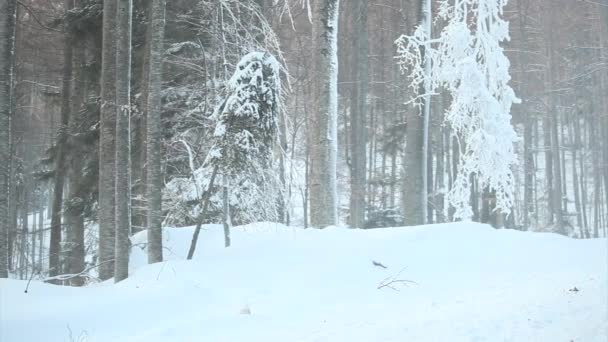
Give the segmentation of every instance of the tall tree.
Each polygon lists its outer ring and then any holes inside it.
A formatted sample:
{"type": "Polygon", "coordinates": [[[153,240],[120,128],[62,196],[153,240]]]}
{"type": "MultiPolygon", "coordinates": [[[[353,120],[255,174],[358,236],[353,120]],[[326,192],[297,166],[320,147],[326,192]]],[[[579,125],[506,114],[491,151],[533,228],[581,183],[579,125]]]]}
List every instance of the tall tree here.
{"type": "MultiPolygon", "coordinates": [[[[421,194],[426,192],[423,180],[423,170],[422,166],[423,160],[424,130],[424,120],[422,114],[423,111],[419,111],[415,108],[411,108],[406,115],[406,135],[405,158],[405,172],[403,186],[403,212],[405,225],[416,225],[423,224],[425,219],[424,212],[426,201],[422,201],[421,194]]],[[[420,27],[426,28],[426,19],[425,6],[426,0],[420,0],[419,7],[419,17],[420,27]]],[[[421,85],[418,91],[419,95],[423,95],[425,91],[424,85],[421,85]]],[[[424,46],[422,46],[422,53],[424,56],[424,46]]]]}
{"type": "MultiPolygon", "coordinates": [[[[69,136],[66,163],[68,178],[68,194],[65,202],[64,219],[66,228],[65,249],[65,254],[66,273],[73,274],[78,274],[85,269],[84,222],[84,210],[85,205],[83,175],[83,162],[86,158],[85,142],[83,138],[82,129],[85,113],[86,82],[84,80],[84,72],[86,63],[85,56],[85,41],[82,36],[73,32],[73,49],[74,53],[73,64],[73,89],[71,105],[71,114],[69,122],[69,136]]],[[[84,277],[77,276],[70,279],[70,285],[81,287],[84,283],[84,277]]]]}
{"type": "Polygon", "coordinates": [[[314,67],[314,83],[313,87],[314,111],[310,129],[311,139],[311,178],[310,191],[311,225],[321,228],[338,223],[338,203],[336,174],[337,160],[337,108],[338,102],[337,83],[338,71],[337,48],[339,0],[318,0],[312,4],[312,31],[314,67]]]}
{"type": "Polygon", "coordinates": [[[365,201],[366,189],[366,122],[369,81],[368,68],[368,30],[367,26],[368,8],[367,1],[359,0],[352,0],[351,3],[353,32],[352,61],[351,65],[353,81],[351,92],[351,107],[350,128],[351,137],[350,141],[352,161],[351,170],[350,226],[360,228],[364,227],[366,205],[365,201]]]}
{"type": "Polygon", "coordinates": [[[555,13],[554,8],[555,4],[551,1],[546,1],[547,11],[546,26],[548,62],[547,71],[547,87],[550,91],[548,93],[548,119],[550,126],[550,131],[544,132],[550,136],[549,140],[551,146],[553,173],[553,182],[551,185],[551,194],[550,199],[553,204],[553,212],[555,228],[556,232],[564,234],[566,233],[563,227],[562,190],[562,176],[561,167],[560,144],[558,133],[558,115],[557,90],[558,86],[555,79],[557,73],[556,68],[556,60],[554,44],[554,29],[555,13]]]}
{"type": "Polygon", "coordinates": [[[147,163],[146,191],[148,235],[148,263],[154,263],[162,261],[162,191],[163,183],[161,165],[161,143],[162,139],[161,130],[161,93],[163,69],[163,65],[165,14],[165,0],[153,0],[152,5],[151,22],[149,26],[150,40],[148,44],[149,50],[149,63],[147,107],[146,133],[147,163]]]}
{"type": "MultiPolygon", "coordinates": [[[[49,251],[49,276],[53,277],[59,274],[61,265],[60,262],[62,226],[63,195],[66,173],[66,155],[69,119],[71,107],[71,98],[73,67],[72,61],[73,57],[73,35],[66,20],[64,24],[64,56],[62,76],[61,103],[61,125],[58,130],[55,152],[54,182],[51,224],[51,231],[49,251]]],[[[66,13],[73,8],[73,0],[65,0],[65,9],[66,13]]]]}
{"type": "Polygon", "coordinates": [[[130,211],[130,114],[131,48],[132,8],[132,0],[119,0],[117,5],[116,20],[116,99],[117,113],[116,117],[115,158],[115,226],[116,231],[115,242],[115,258],[114,279],[115,283],[128,278],[128,266],[130,245],[129,240],[131,222],[130,211]]]}
{"type": "Polygon", "coordinates": [[[0,119],[0,160],[5,161],[0,164],[0,278],[8,278],[8,257],[9,205],[10,163],[8,161],[10,157],[11,125],[13,76],[14,54],[14,44],[16,21],[16,0],[5,0],[0,3],[0,119]]]}
{"type": "Polygon", "coordinates": [[[113,277],[114,267],[115,235],[115,146],[116,124],[116,92],[115,88],[116,70],[116,12],[117,0],[103,0],[103,21],[101,91],[101,102],[99,168],[99,208],[98,212],[99,232],[99,276],[103,281],[113,277]]]}

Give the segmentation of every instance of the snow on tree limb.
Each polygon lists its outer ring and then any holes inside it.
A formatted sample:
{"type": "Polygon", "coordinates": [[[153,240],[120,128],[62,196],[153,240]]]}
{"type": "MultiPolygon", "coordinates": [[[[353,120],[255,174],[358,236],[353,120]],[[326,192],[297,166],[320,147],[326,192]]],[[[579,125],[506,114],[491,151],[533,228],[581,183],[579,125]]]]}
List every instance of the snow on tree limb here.
{"type": "Polygon", "coordinates": [[[509,84],[510,78],[509,71],[510,63],[499,43],[509,40],[508,23],[502,17],[507,0],[457,0],[454,5],[452,1],[442,0],[439,5],[439,18],[447,23],[438,37],[427,42],[424,28],[420,27],[410,36],[402,36],[396,42],[398,50],[398,63],[403,71],[410,75],[412,88],[419,89],[427,79],[425,72],[422,47],[429,42],[431,47],[425,51],[432,60],[431,93],[443,89],[450,93],[452,102],[446,113],[445,117],[459,143],[460,159],[457,176],[453,187],[447,196],[448,201],[456,210],[454,218],[468,220],[473,215],[470,203],[470,176],[474,174],[482,187],[488,187],[496,192],[496,210],[509,214],[513,203],[514,181],[511,166],[515,164],[514,142],[518,139],[511,122],[511,105],[520,102],[509,84]]]}

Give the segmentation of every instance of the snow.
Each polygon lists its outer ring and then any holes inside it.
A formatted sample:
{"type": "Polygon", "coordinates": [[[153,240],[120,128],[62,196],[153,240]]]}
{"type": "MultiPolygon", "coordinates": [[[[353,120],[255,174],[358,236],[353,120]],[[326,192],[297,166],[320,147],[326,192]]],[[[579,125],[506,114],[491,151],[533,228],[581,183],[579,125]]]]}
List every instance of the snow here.
{"type": "Polygon", "coordinates": [[[260,223],[233,228],[233,247],[223,249],[223,234],[221,225],[204,226],[194,260],[185,260],[193,228],[165,229],[166,262],[146,266],[145,231],[133,237],[130,278],[116,285],[110,281],[82,288],[71,288],[32,282],[28,294],[24,293],[26,281],[0,280],[0,342],[55,341],[467,341],[606,341],[606,243],[605,239],[577,240],[553,234],[498,230],[480,224],[460,223],[416,227],[360,230],[333,227],[322,230],[294,228],[272,223],[260,223]],[[416,282],[380,288],[379,284],[392,277],[416,282]],[[386,269],[373,265],[373,261],[386,265],[386,269]]]}
{"type": "Polygon", "coordinates": [[[403,36],[397,40],[398,64],[412,79],[411,87],[416,90],[423,83],[426,90],[425,96],[443,89],[449,93],[452,101],[445,114],[445,120],[452,129],[452,135],[457,138],[460,150],[458,172],[452,188],[447,194],[447,200],[455,209],[454,218],[469,220],[474,215],[470,203],[471,188],[470,177],[475,176],[481,189],[488,188],[495,191],[497,211],[510,215],[513,205],[514,179],[512,168],[518,161],[513,146],[519,139],[511,123],[511,106],[519,101],[509,83],[511,79],[509,72],[510,63],[501,44],[509,40],[508,22],[503,19],[503,10],[508,0],[463,0],[458,2],[440,1],[438,18],[446,22],[437,39],[427,39],[429,29],[423,25],[418,27],[412,36],[403,36]],[[423,63],[421,49],[425,45],[425,57],[433,67],[431,74],[427,63],[423,63]]]}

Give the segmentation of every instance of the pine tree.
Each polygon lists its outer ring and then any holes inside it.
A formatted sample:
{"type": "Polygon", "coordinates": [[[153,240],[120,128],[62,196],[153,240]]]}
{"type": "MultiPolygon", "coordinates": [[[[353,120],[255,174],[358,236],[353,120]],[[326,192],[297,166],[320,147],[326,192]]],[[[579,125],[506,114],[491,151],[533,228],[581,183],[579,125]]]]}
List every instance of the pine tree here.
{"type": "MultiPolygon", "coordinates": [[[[275,219],[277,218],[277,202],[271,194],[280,191],[278,178],[274,172],[273,148],[277,142],[277,123],[281,102],[280,63],[269,53],[252,52],[243,57],[237,66],[234,74],[228,83],[227,90],[230,94],[214,115],[217,121],[214,136],[217,141],[210,153],[209,164],[217,168],[219,174],[223,176],[224,198],[224,224],[228,228],[229,191],[249,201],[247,207],[260,209],[275,219]],[[249,196],[241,196],[243,192],[249,196]]],[[[226,244],[229,245],[229,233],[226,227],[226,244]]],[[[258,217],[262,219],[271,217],[258,217]]]]}

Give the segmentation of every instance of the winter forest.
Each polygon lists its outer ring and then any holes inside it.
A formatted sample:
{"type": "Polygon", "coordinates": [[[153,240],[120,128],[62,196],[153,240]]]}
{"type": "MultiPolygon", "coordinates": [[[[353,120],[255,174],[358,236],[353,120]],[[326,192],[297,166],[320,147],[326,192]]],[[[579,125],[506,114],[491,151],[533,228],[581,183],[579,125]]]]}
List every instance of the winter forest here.
{"type": "Polygon", "coordinates": [[[0,279],[0,312],[0,341],[599,341],[607,341],[608,331],[608,0],[0,0],[0,279]]]}

